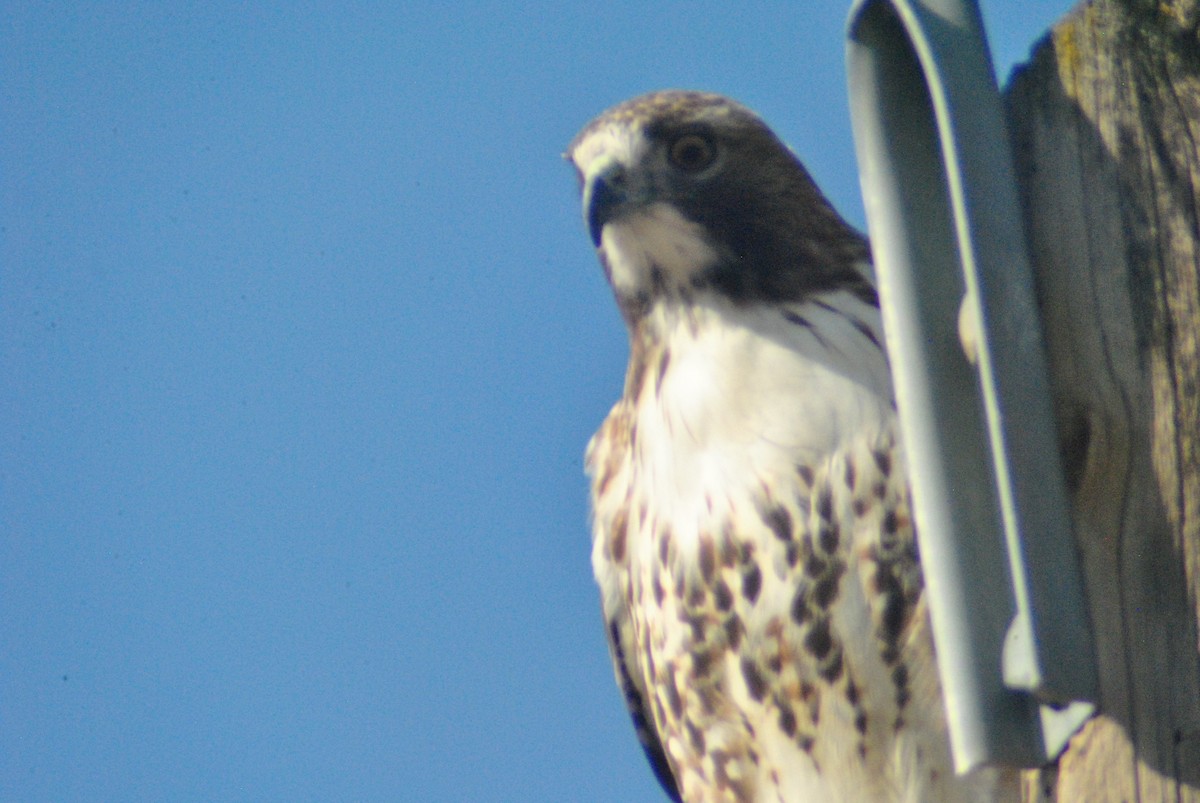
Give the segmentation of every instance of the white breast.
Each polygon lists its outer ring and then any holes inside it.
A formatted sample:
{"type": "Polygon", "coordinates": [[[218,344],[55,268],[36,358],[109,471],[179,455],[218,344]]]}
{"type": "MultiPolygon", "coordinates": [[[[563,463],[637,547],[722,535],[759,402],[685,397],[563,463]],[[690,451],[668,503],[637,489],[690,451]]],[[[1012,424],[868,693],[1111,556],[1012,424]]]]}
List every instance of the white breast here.
{"type": "MultiPolygon", "coordinates": [[[[643,482],[658,511],[676,523],[699,517],[708,519],[732,488],[793,471],[798,463],[813,463],[839,449],[849,438],[880,429],[893,413],[887,363],[879,349],[846,319],[826,309],[801,304],[795,307],[820,333],[784,319],[779,308],[764,306],[740,307],[716,300],[712,306],[691,305],[686,313],[658,310],[667,362],[652,405],[640,402],[636,461],[643,482]]],[[[859,304],[854,314],[879,331],[877,311],[846,296],[843,302],[859,304]]]]}

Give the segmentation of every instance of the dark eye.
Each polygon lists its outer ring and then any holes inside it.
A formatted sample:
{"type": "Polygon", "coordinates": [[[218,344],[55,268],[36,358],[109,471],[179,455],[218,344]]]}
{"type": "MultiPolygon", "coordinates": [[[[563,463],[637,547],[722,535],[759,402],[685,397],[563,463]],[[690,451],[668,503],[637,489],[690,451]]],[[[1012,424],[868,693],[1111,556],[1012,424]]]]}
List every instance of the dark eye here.
{"type": "Polygon", "coordinates": [[[687,172],[698,172],[710,166],[716,158],[716,148],[709,140],[697,134],[686,134],[673,141],[669,149],[669,159],[673,165],[687,172]]]}

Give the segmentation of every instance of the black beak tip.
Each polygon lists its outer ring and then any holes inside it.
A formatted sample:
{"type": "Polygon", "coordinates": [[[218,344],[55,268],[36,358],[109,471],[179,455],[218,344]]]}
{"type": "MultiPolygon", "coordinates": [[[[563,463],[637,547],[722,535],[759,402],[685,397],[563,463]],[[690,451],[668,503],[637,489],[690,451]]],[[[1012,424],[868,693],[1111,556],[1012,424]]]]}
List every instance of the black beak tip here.
{"type": "Polygon", "coordinates": [[[589,212],[587,219],[587,225],[591,239],[595,247],[599,248],[601,244],[602,233],[605,222],[589,212]]]}
{"type": "Polygon", "coordinates": [[[592,240],[596,248],[600,247],[603,229],[606,224],[613,220],[625,200],[625,194],[603,174],[594,178],[585,192],[585,220],[592,240]]]}

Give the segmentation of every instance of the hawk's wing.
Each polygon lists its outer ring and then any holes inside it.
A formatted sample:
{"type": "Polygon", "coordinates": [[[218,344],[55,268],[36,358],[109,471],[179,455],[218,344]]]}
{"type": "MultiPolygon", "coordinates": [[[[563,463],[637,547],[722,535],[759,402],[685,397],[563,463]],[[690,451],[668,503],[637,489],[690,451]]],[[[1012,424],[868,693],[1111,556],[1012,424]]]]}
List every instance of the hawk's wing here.
{"type": "Polygon", "coordinates": [[[608,640],[618,682],[636,731],[639,740],[656,776],[672,800],[681,803],[681,798],[676,780],[667,760],[663,746],[654,724],[652,714],[649,709],[646,691],[635,679],[641,676],[636,666],[629,663],[631,656],[636,654],[636,643],[631,622],[627,612],[622,611],[623,615],[613,616],[606,610],[608,640]]]}
{"type": "Polygon", "coordinates": [[[592,478],[593,538],[592,562],[600,588],[605,625],[616,677],[640,742],[656,776],[672,800],[682,803],[678,783],[668,762],[662,740],[657,731],[643,672],[637,666],[638,640],[630,610],[630,579],[627,544],[630,525],[629,520],[628,498],[621,489],[626,488],[630,468],[632,408],[622,400],[615,405],[588,446],[585,458],[586,473],[592,478]]]}

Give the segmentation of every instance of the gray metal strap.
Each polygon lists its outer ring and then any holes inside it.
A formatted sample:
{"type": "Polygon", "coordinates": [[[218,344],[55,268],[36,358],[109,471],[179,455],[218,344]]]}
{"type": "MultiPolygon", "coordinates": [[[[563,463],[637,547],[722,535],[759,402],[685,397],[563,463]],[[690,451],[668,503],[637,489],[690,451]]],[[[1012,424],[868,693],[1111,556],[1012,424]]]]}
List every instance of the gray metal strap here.
{"type": "Polygon", "coordinates": [[[985,762],[1034,767],[1056,757],[1072,733],[1093,713],[1097,684],[1093,648],[1056,438],[1043,344],[1002,111],[976,3],[965,0],[858,0],[850,13],[847,51],[851,108],[862,184],[912,486],[922,560],[957,770],[962,773],[985,762]],[[970,342],[970,358],[960,345],[959,328],[970,342]]]}

